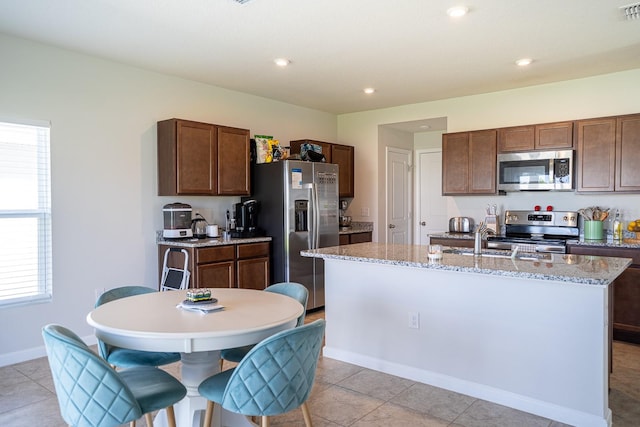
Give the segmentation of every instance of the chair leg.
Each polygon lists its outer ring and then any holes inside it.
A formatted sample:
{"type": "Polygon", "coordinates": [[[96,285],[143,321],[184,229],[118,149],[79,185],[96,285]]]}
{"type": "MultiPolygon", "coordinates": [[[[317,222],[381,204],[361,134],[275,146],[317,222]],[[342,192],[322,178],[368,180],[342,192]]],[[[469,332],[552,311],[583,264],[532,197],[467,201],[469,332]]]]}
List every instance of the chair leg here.
{"type": "Polygon", "coordinates": [[[224,359],[220,358],[219,365],[219,370],[222,371],[223,369],[223,367],[224,359]]]}
{"type": "Polygon", "coordinates": [[[130,422],[129,426],[131,427],[135,427],[136,425],[136,421],[134,420],[130,422]]]}
{"type": "Polygon", "coordinates": [[[205,417],[203,427],[210,427],[211,425],[212,418],[214,409],[214,402],[210,401],[208,401],[205,413],[205,417]]]}
{"type": "Polygon", "coordinates": [[[301,406],[302,411],[306,427],[312,427],[312,424],[311,415],[306,402],[304,402],[301,406]]]}
{"type": "Polygon", "coordinates": [[[145,420],[148,427],[153,427],[153,420],[152,415],[151,413],[147,413],[146,415],[145,413],[145,420]]]}
{"type": "Polygon", "coordinates": [[[261,418],[261,427],[269,427],[269,420],[268,416],[264,416],[264,414],[261,418]]]}
{"type": "Polygon", "coordinates": [[[167,419],[168,425],[170,427],[176,427],[176,424],[175,413],[173,405],[170,405],[170,406],[166,408],[167,419]]]}

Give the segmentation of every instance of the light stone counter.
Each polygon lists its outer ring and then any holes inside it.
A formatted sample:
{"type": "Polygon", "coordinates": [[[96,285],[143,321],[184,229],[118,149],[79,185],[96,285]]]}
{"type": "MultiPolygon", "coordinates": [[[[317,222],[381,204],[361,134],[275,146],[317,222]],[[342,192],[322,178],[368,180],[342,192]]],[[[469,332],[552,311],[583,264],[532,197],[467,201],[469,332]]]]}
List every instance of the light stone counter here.
{"type": "Polygon", "coordinates": [[[157,244],[174,246],[175,247],[194,248],[218,246],[244,244],[251,243],[268,242],[273,239],[270,237],[240,238],[232,238],[226,241],[220,237],[216,238],[211,238],[199,239],[195,238],[177,239],[166,239],[159,237],[156,242],[157,244]]]}
{"type": "Polygon", "coordinates": [[[475,256],[460,248],[444,248],[442,260],[432,261],[427,258],[427,246],[377,243],[363,243],[352,245],[331,247],[301,252],[302,256],[357,261],[371,263],[415,267],[436,270],[444,270],[533,279],[558,281],[594,285],[608,285],[631,264],[631,259],[625,258],[602,257],[567,254],[536,254],[520,253],[514,260],[509,256],[511,252],[483,249],[483,256],[475,256]],[[457,253],[446,253],[450,249],[457,253]],[[460,254],[464,252],[468,255],[460,254]]]}

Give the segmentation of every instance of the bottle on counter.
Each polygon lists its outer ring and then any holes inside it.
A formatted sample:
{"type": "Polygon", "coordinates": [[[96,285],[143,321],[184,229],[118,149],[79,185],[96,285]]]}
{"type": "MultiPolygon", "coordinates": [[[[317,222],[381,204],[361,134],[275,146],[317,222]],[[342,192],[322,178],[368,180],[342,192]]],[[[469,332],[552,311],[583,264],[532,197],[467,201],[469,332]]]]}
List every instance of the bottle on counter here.
{"type": "Polygon", "coordinates": [[[614,217],[613,226],[613,240],[616,241],[622,241],[623,237],[622,222],[619,210],[616,210],[615,219],[614,217]]]}

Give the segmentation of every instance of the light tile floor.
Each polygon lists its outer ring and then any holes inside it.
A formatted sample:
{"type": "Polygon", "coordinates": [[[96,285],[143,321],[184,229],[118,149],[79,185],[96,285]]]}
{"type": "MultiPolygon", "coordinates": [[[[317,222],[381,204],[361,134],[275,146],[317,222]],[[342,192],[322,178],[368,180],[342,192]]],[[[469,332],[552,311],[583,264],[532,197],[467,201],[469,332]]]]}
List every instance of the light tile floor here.
{"type": "MultiPolygon", "coordinates": [[[[461,427],[519,427],[523,426],[560,427],[564,424],[467,396],[326,358],[320,358],[315,385],[308,403],[315,427],[387,427],[391,426],[414,427],[456,426],[461,427]]],[[[65,425],[59,414],[55,393],[46,357],[0,368],[0,427],[25,427],[29,426],[56,427],[65,425]]],[[[640,346],[615,341],[613,352],[613,372],[611,378],[610,404],[615,427],[640,426],[640,346]]],[[[295,410],[287,414],[271,418],[271,426],[305,426],[300,410],[295,410]]],[[[322,310],[307,314],[307,322],[324,316],[322,310]]],[[[173,374],[179,377],[179,363],[165,368],[173,374]]],[[[146,426],[143,418],[138,422],[138,426],[146,426]]]]}

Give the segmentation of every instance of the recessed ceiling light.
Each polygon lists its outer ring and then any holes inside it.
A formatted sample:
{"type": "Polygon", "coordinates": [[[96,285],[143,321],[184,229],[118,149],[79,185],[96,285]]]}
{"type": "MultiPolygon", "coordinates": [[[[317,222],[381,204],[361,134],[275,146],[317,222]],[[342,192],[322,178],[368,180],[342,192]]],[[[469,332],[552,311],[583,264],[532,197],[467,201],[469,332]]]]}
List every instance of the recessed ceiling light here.
{"type": "Polygon", "coordinates": [[[280,67],[284,67],[288,66],[291,62],[291,61],[285,58],[278,58],[274,60],[274,62],[275,64],[280,67]]]}
{"type": "Polygon", "coordinates": [[[524,58],[517,60],[515,63],[519,66],[525,66],[530,65],[533,61],[532,59],[528,58],[524,58]]]}
{"type": "Polygon", "coordinates": [[[375,89],[373,88],[366,88],[363,90],[365,94],[373,94],[375,91],[375,89]]]}
{"type": "Polygon", "coordinates": [[[451,17],[459,17],[463,16],[467,14],[469,10],[467,7],[461,6],[455,6],[457,7],[452,7],[447,10],[447,14],[451,17]]]}

